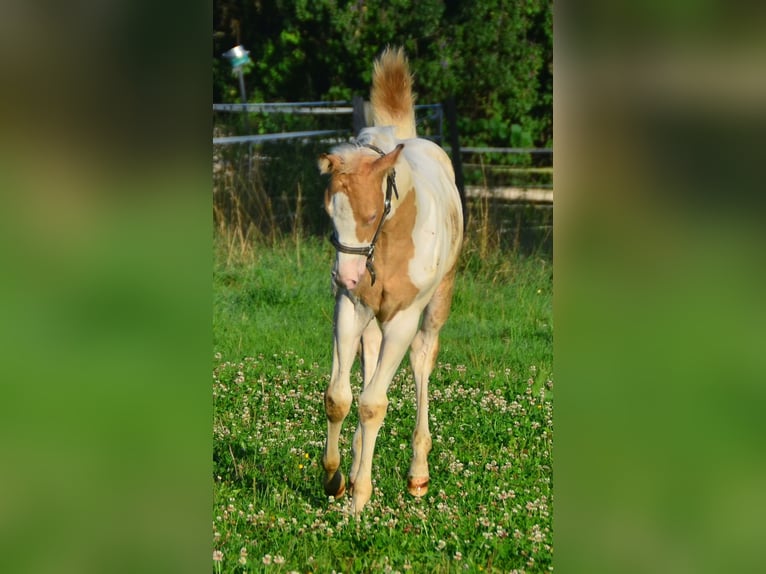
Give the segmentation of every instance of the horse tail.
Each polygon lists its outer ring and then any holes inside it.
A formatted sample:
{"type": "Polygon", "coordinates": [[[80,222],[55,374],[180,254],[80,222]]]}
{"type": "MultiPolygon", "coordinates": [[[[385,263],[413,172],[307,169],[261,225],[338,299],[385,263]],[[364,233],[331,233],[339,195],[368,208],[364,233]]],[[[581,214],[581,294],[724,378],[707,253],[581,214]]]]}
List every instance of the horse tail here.
{"type": "Polygon", "coordinates": [[[412,91],[413,80],[408,61],[403,49],[387,47],[374,64],[371,95],[371,102],[374,126],[394,126],[397,139],[407,139],[417,137],[414,110],[415,96],[412,91]]]}

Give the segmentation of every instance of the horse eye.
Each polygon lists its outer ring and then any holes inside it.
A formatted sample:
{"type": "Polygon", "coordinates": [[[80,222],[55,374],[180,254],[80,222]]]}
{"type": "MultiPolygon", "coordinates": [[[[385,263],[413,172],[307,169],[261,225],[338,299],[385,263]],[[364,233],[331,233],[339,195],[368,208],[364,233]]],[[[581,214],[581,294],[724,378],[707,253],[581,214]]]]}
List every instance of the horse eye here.
{"type": "Polygon", "coordinates": [[[372,225],[375,221],[377,217],[377,213],[374,213],[367,217],[366,224],[368,225],[372,225]]]}

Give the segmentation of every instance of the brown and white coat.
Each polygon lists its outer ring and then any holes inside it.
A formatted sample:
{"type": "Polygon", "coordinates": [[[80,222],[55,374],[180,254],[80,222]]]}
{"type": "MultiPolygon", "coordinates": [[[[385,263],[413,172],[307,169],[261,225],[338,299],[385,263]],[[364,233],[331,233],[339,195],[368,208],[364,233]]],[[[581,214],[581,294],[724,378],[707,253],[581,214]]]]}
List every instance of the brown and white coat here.
{"type": "Polygon", "coordinates": [[[408,476],[408,489],[416,497],[426,494],[429,480],[427,457],[432,445],[428,422],[428,380],[436,359],[439,333],[449,314],[456,265],[463,237],[463,217],[451,163],[445,152],[432,141],[416,138],[411,74],[403,51],[387,49],[375,64],[371,99],[376,126],[362,131],[355,143],[339,146],[319,159],[320,172],[331,175],[325,198],[325,208],[333,222],[338,250],[333,271],[336,293],[332,378],[324,396],[329,428],[323,457],[325,492],[339,498],[346,489],[345,479],[340,470],[339,433],[352,401],[350,372],[360,346],[364,386],[359,398],[359,425],[354,436],[352,463],[349,478],[353,511],[359,514],[372,495],[372,459],[377,436],[387,410],[387,389],[408,348],[416,386],[417,416],[412,442],[413,454],[408,476]],[[360,254],[374,240],[374,258],[370,258],[374,272],[370,272],[367,255],[360,254]],[[395,194],[387,187],[389,175],[393,176],[395,194]],[[390,200],[390,212],[386,215],[387,194],[390,200]]]}

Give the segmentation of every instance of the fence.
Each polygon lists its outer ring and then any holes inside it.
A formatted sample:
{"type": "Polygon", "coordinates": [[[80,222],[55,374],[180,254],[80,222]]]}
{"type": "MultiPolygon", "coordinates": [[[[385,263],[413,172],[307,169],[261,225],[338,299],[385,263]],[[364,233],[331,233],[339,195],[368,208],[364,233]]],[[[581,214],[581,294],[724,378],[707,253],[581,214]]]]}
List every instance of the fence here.
{"type": "MultiPolygon", "coordinates": [[[[451,155],[465,211],[470,214],[472,209],[484,209],[483,218],[492,220],[499,234],[511,236],[513,245],[525,244],[524,235],[543,233],[543,242],[549,242],[552,231],[553,182],[552,148],[484,147],[460,146],[456,126],[454,101],[443,104],[420,104],[415,107],[419,135],[437,142],[451,155]],[[445,141],[445,122],[448,128],[449,141],[445,141]],[[459,154],[453,154],[452,149],[459,149],[459,154]]],[[[213,104],[213,111],[217,116],[213,140],[215,157],[213,170],[220,173],[226,170],[250,174],[239,179],[260,178],[259,184],[270,186],[273,175],[253,174],[253,160],[257,159],[261,166],[273,161],[276,156],[315,157],[329,146],[346,141],[369,122],[369,107],[360,97],[351,101],[226,104],[213,104]],[[351,115],[351,128],[339,128],[338,116],[351,115]],[[252,133],[250,120],[257,115],[259,130],[269,133],[252,133]],[[224,151],[234,145],[240,149],[246,143],[246,153],[224,151]]],[[[313,189],[311,180],[296,176],[298,171],[305,170],[315,177],[314,165],[299,166],[294,160],[291,166],[293,180],[284,180],[290,174],[278,173],[279,181],[268,191],[270,209],[279,204],[284,206],[282,217],[295,219],[297,210],[290,207],[291,203],[303,201],[320,192],[313,189]],[[297,187],[299,196],[286,195],[285,189],[297,187]]],[[[321,229],[321,223],[315,223],[313,230],[321,229]]]]}
{"type": "MultiPolygon", "coordinates": [[[[232,112],[247,115],[254,113],[267,114],[283,114],[316,116],[321,115],[353,115],[353,133],[358,132],[365,124],[369,124],[369,113],[366,105],[360,98],[353,101],[265,103],[231,104],[213,104],[213,112],[232,112]]],[[[330,135],[348,135],[352,134],[352,129],[336,129],[334,130],[316,130],[235,136],[222,136],[213,138],[213,143],[219,145],[239,143],[259,143],[267,141],[272,141],[294,139],[304,139],[312,137],[324,137],[330,135]]],[[[442,106],[438,104],[421,104],[415,106],[416,113],[421,112],[420,117],[421,128],[424,120],[437,121],[438,135],[427,133],[423,136],[441,142],[443,129],[443,119],[442,106]],[[427,114],[423,115],[424,110],[427,114]]]]}
{"type": "MultiPolygon", "coordinates": [[[[458,186],[467,197],[481,197],[490,195],[510,201],[553,202],[552,177],[552,160],[547,167],[531,166],[494,165],[481,160],[466,163],[465,168],[482,170],[482,186],[476,182],[465,185],[464,181],[462,156],[480,156],[510,154],[525,155],[546,155],[552,159],[552,148],[474,147],[459,146],[455,119],[451,119],[450,133],[455,134],[449,144],[443,143],[444,121],[444,108],[442,104],[421,104],[415,106],[420,132],[425,124],[433,127],[421,136],[442,144],[445,149],[452,155],[458,186]],[[533,187],[489,182],[486,177],[486,171],[521,175],[544,174],[551,180],[548,184],[541,183],[536,177],[533,187]],[[461,153],[456,157],[451,150],[458,145],[461,153]]],[[[328,143],[337,143],[369,123],[369,110],[360,97],[350,101],[332,101],[230,104],[213,104],[213,111],[243,114],[246,118],[251,114],[281,114],[319,116],[353,115],[353,129],[319,129],[259,134],[213,136],[213,145],[244,144],[257,144],[285,140],[299,140],[305,142],[310,138],[321,138],[328,143]],[[328,141],[329,136],[336,137],[328,141]]],[[[246,119],[245,123],[249,132],[249,125],[246,119]]]]}

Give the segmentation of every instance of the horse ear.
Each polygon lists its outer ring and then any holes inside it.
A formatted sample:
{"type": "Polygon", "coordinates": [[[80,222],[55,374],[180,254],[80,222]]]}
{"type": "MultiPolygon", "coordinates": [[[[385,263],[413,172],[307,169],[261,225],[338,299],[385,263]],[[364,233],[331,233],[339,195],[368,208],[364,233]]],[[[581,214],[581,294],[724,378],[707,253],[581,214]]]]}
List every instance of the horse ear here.
{"type": "Polygon", "coordinates": [[[318,165],[320,174],[327,174],[333,171],[337,171],[342,163],[342,159],[338,156],[333,154],[322,154],[318,160],[318,165]]]}
{"type": "Polygon", "coordinates": [[[393,167],[397,160],[401,152],[404,147],[404,143],[399,143],[392,151],[376,160],[373,165],[374,169],[377,171],[383,170],[387,170],[393,167]]]}

